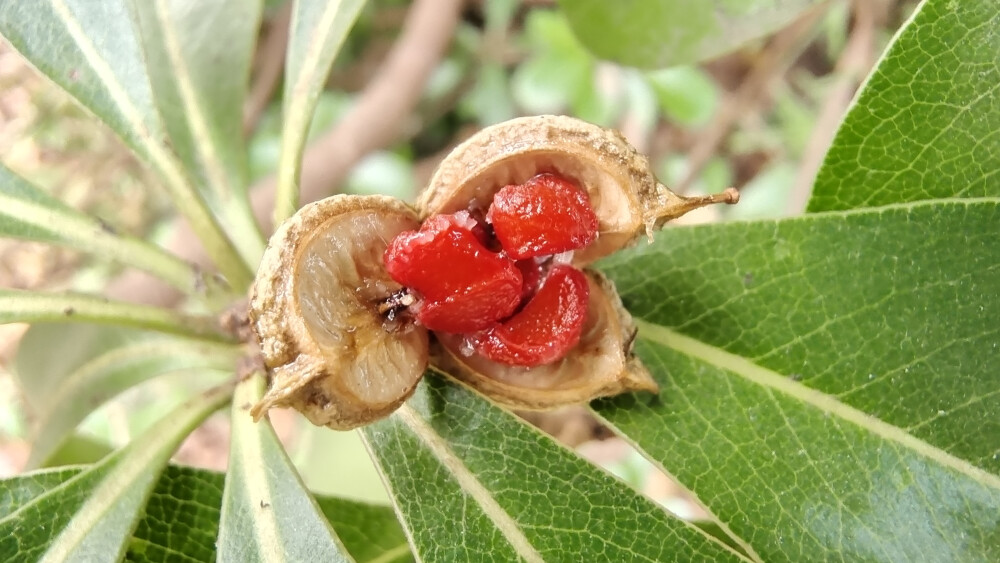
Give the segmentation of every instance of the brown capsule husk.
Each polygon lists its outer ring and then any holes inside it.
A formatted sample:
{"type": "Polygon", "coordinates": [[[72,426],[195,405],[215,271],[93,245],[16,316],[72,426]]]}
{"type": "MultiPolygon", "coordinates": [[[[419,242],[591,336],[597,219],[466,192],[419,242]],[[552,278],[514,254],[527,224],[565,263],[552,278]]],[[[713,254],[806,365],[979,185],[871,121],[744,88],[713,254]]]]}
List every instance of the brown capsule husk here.
{"type": "Polygon", "coordinates": [[[473,353],[460,335],[437,334],[440,349],[435,352],[435,363],[447,373],[481,392],[495,401],[516,409],[543,410],[574,404],[581,404],[597,398],[633,391],[658,392],[658,386],[643,365],[632,353],[632,344],[636,335],[636,328],[631,317],[623,307],[612,283],[598,272],[586,271],[590,288],[587,318],[580,341],[563,359],[550,364],[528,368],[500,364],[473,353]]]}
{"type": "Polygon", "coordinates": [[[388,321],[379,308],[388,296],[401,289],[387,274],[381,258],[389,241],[402,231],[420,228],[415,212],[400,201],[390,197],[337,195],[305,206],[279,228],[270,241],[251,292],[250,315],[271,380],[269,390],[251,412],[257,420],[273,407],[292,407],[303,413],[312,423],[340,430],[361,426],[390,414],[412,394],[428,363],[428,331],[403,321],[388,321]]]}
{"type": "Polygon", "coordinates": [[[654,231],[668,221],[700,207],[714,203],[737,203],[739,195],[735,188],[709,197],[686,197],[677,195],[656,180],[647,158],[636,151],[620,133],[572,117],[548,115],[518,118],[483,129],[454,149],[440,165],[416,204],[421,218],[468,209],[487,210],[497,190],[507,185],[523,183],[534,175],[544,172],[553,172],[574,181],[587,192],[599,220],[599,237],[593,244],[574,253],[574,264],[584,266],[624,248],[644,233],[651,238],[654,231]]]}
{"type": "MultiPolygon", "coordinates": [[[[428,362],[428,331],[405,322],[388,323],[382,313],[389,297],[401,288],[388,277],[381,258],[388,241],[401,231],[419,228],[419,222],[433,215],[469,209],[486,212],[497,190],[506,185],[522,183],[540,172],[554,172],[572,180],[586,190],[599,219],[599,239],[573,255],[573,263],[581,267],[621,249],[671,219],[710,203],[736,203],[739,193],[732,189],[715,196],[688,198],[673,193],[654,178],[648,162],[618,133],[570,117],[542,116],[517,119],[486,128],[459,146],[443,161],[418,202],[418,213],[390,197],[336,196],[304,207],[272,237],[253,289],[250,312],[271,377],[270,391],[251,411],[257,419],[273,407],[295,407],[316,424],[341,430],[356,427],[386,416],[411,395],[428,362]]],[[[433,363],[497,402],[519,409],[550,409],[634,390],[657,392],[657,385],[630,350],[636,329],[610,281],[595,272],[587,272],[591,290],[588,317],[580,343],[564,358],[551,364],[529,368],[506,366],[463,352],[462,336],[439,334],[433,363]]]]}

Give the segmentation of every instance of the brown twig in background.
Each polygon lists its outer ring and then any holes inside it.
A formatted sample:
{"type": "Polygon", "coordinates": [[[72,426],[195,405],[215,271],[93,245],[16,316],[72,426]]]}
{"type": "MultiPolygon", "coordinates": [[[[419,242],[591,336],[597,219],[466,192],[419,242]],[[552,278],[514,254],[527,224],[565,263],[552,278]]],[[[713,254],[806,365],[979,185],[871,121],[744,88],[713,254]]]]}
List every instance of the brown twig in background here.
{"type": "Polygon", "coordinates": [[[772,82],[781,79],[787,70],[795,61],[813,37],[819,23],[829,7],[829,3],[824,3],[809,10],[797,20],[776,35],[768,45],[738,90],[726,99],[688,154],[688,166],[686,175],[674,190],[684,194],[694,182],[728,136],[735,123],[768,91],[772,82]]]}
{"type": "Polygon", "coordinates": [[[840,122],[850,103],[859,84],[874,64],[875,36],[880,21],[886,17],[891,4],[883,0],[854,0],[853,7],[855,22],[849,39],[835,66],[836,82],[831,86],[819,113],[802,157],[788,202],[787,210],[789,214],[796,215],[804,212],[812,192],[812,187],[827,150],[832,142],[840,122]]]}
{"type": "MultiPolygon", "coordinates": [[[[449,45],[458,22],[463,0],[416,0],[411,7],[400,35],[379,72],[359,95],[355,104],[334,128],[319,138],[306,149],[302,165],[300,201],[304,204],[323,197],[339,186],[353,166],[372,151],[390,144],[406,132],[406,119],[418,102],[428,79],[449,45]]],[[[172,288],[150,275],[131,270],[112,281],[106,289],[107,294],[130,301],[165,306],[175,305],[182,296],[172,288]]],[[[187,225],[178,219],[166,247],[184,259],[207,267],[207,259],[199,241],[187,225]]],[[[267,232],[271,230],[269,223],[274,199],[275,179],[271,176],[252,187],[251,196],[254,213],[267,232]]]]}
{"type": "Polygon", "coordinates": [[[292,2],[288,2],[272,20],[257,50],[256,62],[252,82],[244,106],[243,130],[246,137],[255,129],[263,112],[266,108],[281,80],[283,73],[290,32],[292,2]]]}
{"type": "MultiPolygon", "coordinates": [[[[304,154],[300,182],[300,199],[303,204],[321,198],[340,185],[354,165],[371,152],[393,142],[406,132],[406,119],[421,97],[425,84],[450,43],[463,4],[463,0],[417,0],[411,7],[399,38],[376,75],[359,96],[353,107],[334,128],[310,145],[304,154]]],[[[268,178],[254,187],[252,202],[256,214],[263,222],[269,217],[273,204],[275,178],[268,178]]],[[[270,230],[265,223],[265,232],[270,230]]]]}

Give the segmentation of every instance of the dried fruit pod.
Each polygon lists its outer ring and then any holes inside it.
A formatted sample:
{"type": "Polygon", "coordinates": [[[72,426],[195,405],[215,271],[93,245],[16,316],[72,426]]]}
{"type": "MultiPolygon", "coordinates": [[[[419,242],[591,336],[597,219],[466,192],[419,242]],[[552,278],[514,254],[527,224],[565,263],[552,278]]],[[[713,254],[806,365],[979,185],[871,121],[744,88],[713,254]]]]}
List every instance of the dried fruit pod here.
{"type": "Polygon", "coordinates": [[[338,429],[353,428],[388,415],[412,394],[428,363],[428,338],[426,330],[402,321],[388,319],[380,307],[390,295],[401,289],[386,273],[382,260],[387,242],[400,232],[420,226],[414,210],[390,197],[338,195],[307,205],[282,225],[270,240],[251,293],[250,316],[261,347],[262,356],[271,374],[271,385],[265,397],[251,410],[256,419],[274,407],[295,407],[315,424],[338,429]]]}
{"type": "MultiPolygon", "coordinates": [[[[425,218],[469,209],[485,213],[500,187],[523,183],[543,171],[561,175],[585,190],[598,219],[598,239],[573,253],[572,263],[581,267],[620,249],[669,220],[701,206],[720,202],[735,203],[739,194],[732,189],[715,196],[688,198],[676,195],[656,180],[645,157],[636,152],[620,134],[570,117],[542,116],[517,119],[484,129],[454,150],[442,163],[418,202],[419,214],[396,199],[374,196],[336,196],[308,205],[280,227],[270,241],[251,294],[250,314],[272,382],[268,392],[251,413],[257,418],[278,405],[297,408],[314,423],[337,429],[353,428],[388,415],[412,394],[429,361],[428,331],[394,315],[416,300],[391,279],[382,260],[388,242],[403,231],[418,229],[425,218]]],[[[473,353],[465,335],[439,334],[433,363],[496,401],[521,409],[548,409],[634,390],[657,391],[657,385],[630,350],[637,331],[611,283],[598,273],[587,272],[589,295],[587,318],[579,343],[554,363],[527,368],[496,363],[473,353]]],[[[538,261],[537,271],[520,269],[538,276],[558,261],[538,261]]]]}
{"type": "Polygon", "coordinates": [[[572,180],[587,191],[600,223],[598,241],[574,254],[574,263],[582,266],[622,249],[643,233],[651,237],[654,230],[666,222],[699,207],[718,202],[735,203],[739,194],[733,188],[715,196],[697,197],[679,196],[657,181],[646,157],[640,154],[617,132],[566,116],[535,116],[515,119],[483,129],[457,147],[441,164],[417,203],[421,219],[437,214],[454,212],[470,208],[487,209],[496,191],[508,184],[521,184],[540,172],[553,172],[572,180]]]}
{"type": "Polygon", "coordinates": [[[623,307],[612,283],[599,273],[587,271],[590,292],[587,319],[580,342],[562,359],[551,364],[528,368],[500,364],[473,353],[460,335],[437,334],[441,350],[437,351],[434,361],[443,370],[500,403],[517,409],[538,410],[550,409],[572,404],[581,404],[596,398],[632,391],[658,392],[658,386],[638,359],[630,351],[637,332],[630,315],[623,307]]]}

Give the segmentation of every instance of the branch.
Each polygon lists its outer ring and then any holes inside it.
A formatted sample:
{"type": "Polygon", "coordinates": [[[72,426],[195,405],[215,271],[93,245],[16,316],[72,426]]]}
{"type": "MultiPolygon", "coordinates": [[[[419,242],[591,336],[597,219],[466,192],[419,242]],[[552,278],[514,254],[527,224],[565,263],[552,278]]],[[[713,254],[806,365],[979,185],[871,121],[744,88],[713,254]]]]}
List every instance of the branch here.
{"type": "Polygon", "coordinates": [[[245,101],[243,127],[245,136],[249,136],[255,129],[263,112],[266,108],[282,78],[290,33],[291,13],[292,2],[288,2],[272,20],[258,50],[258,59],[253,80],[245,101]]]}
{"type": "MultiPolygon", "coordinates": [[[[300,199],[303,204],[324,197],[340,184],[355,165],[371,152],[394,142],[405,130],[405,121],[421,97],[425,84],[448,46],[458,21],[462,0],[417,0],[410,10],[399,38],[376,75],[360,95],[354,106],[332,130],[316,140],[305,152],[300,180],[300,199]]],[[[254,211],[264,224],[273,206],[275,178],[271,177],[255,186],[252,200],[254,211]]]]}
{"type": "Polygon", "coordinates": [[[719,110],[689,152],[687,173],[673,190],[682,194],[686,192],[718,150],[739,118],[747,114],[747,107],[752,107],[763,94],[767,92],[773,81],[782,77],[809,43],[828,8],[830,3],[823,3],[811,9],[774,37],[737,91],[724,101],[719,110]]]}
{"type": "Polygon", "coordinates": [[[888,5],[886,1],[854,0],[855,25],[849,40],[835,66],[836,82],[830,87],[811,134],[807,142],[788,202],[787,212],[791,215],[798,215],[805,211],[816,177],[841,121],[861,81],[870,70],[874,60],[875,38],[879,20],[886,16],[888,5]]]}

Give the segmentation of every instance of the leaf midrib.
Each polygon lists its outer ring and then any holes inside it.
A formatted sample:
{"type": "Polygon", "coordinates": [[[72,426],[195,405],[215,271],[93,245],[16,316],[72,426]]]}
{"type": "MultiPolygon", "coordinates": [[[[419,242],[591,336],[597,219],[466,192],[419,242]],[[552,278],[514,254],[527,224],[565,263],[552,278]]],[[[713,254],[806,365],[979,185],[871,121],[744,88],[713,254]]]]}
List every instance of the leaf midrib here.
{"type": "MultiPolygon", "coordinates": [[[[170,456],[182,439],[203,420],[229,399],[229,391],[222,386],[208,391],[188,403],[177,408],[148,431],[144,436],[158,436],[161,440],[137,440],[129,447],[111,455],[97,465],[91,466],[57,486],[34,497],[0,520],[1,524],[18,516],[21,512],[47,498],[59,494],[80,480],[85,479],[104,468],[108,468],[108,472],[99,479],[99,483],[72,517],[68,526],[54,536],[45,553],[44,560],[66,561],[66,556],[53,555],[54,551],[69,554],[84,540],[86,536],[109,511],[114,509],[114,503],[108,501],[121,499],[131,491],[137,481],[152,468],[166,464],[170,456]],[[129,487],[121,487],[122,483],[128,483],[129,487]]],[[[147,496],[152,493],[152,486],[143,493],[147,496]]]]}
{"type": "Polygon", "coordinates": [[[174,70],[174,75],[182,102],[186,108],[187,121],[200,148],[198,152],[210,182],[224,201],[234,197],[235,190],[231,183],[219,156],[216,145],[210,133],[210,128],[204,109],[200,103],[192,78],[177,35],[175,23],[168,13],[169,9],[164,0],[155,0],[153,12],[162,31],[165,50],[174,70]]]}
{"type": "MultiPolygon", "coordinates": [[[[204,200],[187,178],[178,161],[159,141],[143,120],[143,113],[132,101],[124,87],[105,59],[100,54],[64,0],[50,0],[54,12],[61,21],[82,55],[90,65],[123,118],[131,129],[138,144],[135,148],[165,179],[164,185],[176,207],[188,220],[219,267],[235,287],[249,286],[253,276],[249,265],[241,260],[236,248],[208,209],[204,205],[204,200]]],[[[158,128],[162,128],[162,122],[157,121],[158,128]]],[[[159,120],[159,114],[154,112],[154,117],[159,120]]],[[[122,134],[124,139],[128,139],[129,135],[122,134]]]]}
{"type": "Polygon", "coordinates": [[[639,338],[670,348],[739,376],[751,382],[809,405],[850,424],[863,428],[881,438],[894,443],[909,451],[959,473],[993,490],[1000,491],[1000,478],[907,433],[903,430],[839,401],[832,396],[808,387],[779,373],[754,363],[747,359],[693,338],[681,334],[662,326],[638,319],[634,319],[639,328],[639,338]]]}
{"type": "MultiPolygon", "coordinates": [[[[181,341],[158,340],[142,341],[109,351],[87,362],[62,379],[61,384],[51,394],[51,398],[47,399],[36,418],[30,441],[34,446],[29,456],[28,467],[34,467],[51,454],[58,444],[52,442],[53,422],[68,402],[80,396],[81,389],[96,383],[96,379],[111,370],[134,367],[136,362],[159,362],[185,355],[193,360],[203,360],[203,365],[191,365],[166,369],[152,368],[135,383],[142,383],[150,379],[174,374],[203,372],[207,370],[223,370],[234,365],[239,353],[238,348],[229,345],[217,344],[205,341],[186,344],[181,341]],[[43,437],[50,446],[40,450],[43,437]]],[[[72,429],[60,425],[58,429],[62,435],[72,429]]],[[[74,427],[80,422],[75,420],[74,427]]]]}
{"type": "MultiPolygon", "coordinates": [[[[247,498],[253,497],[248,491],[255,491],[261,498],[261,505],[268,504],[273,506],[272,491],[267,478],[263,473],[265,468],[259,462],[264,459],[259,433],[266,430],[251,422],[234,420],[234,433],[241,435],[233,439],[238,440],[237,453],[239,464],[231,464],[230,471],[237,471],[243,475],[242,483],[249,486],[245,494],[247,498]]],[[[255,533],[252,540],[258,547],[261,553],[269,553],[278,561],[287,561],[282,546],[280,527],[274,510],[256,511],[253,518],[255,533]]],[[[241,403],[234,400],[232,418],[247,415],[242,410],[241,403]]]]}
{"type": "Polygon", "coordinates": [[[494,524],[515,551],[525,560],[531,562],[545,561],[524,534],[513,517],[503,509],[489,491],[430,425],[417,414],[412,407],[404,403],[393,415],[401,420],[428,449],[440,463],[446,467],[461,489],[467,493],[479,506],[482,511],[494,524]]]}
{"type": "Polygon", "coordinates": [[[380,555],[367,561],[366,563],[389,563],[398,559],[404,555],[412,553],[409,543],[404,542],[394,547],[386,550],[380,555]]]}

